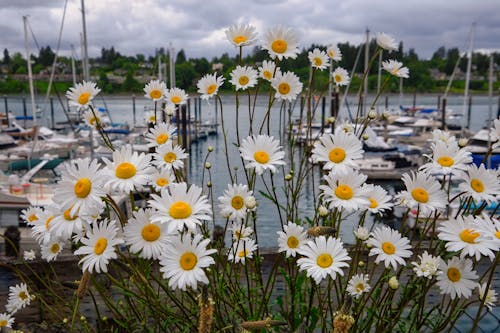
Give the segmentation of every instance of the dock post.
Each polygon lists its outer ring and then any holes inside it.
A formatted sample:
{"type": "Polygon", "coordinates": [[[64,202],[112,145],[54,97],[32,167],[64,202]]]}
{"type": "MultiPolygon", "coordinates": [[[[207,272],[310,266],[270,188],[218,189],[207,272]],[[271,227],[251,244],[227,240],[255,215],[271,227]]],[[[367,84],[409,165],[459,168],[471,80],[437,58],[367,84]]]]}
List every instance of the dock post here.
{"type": "Polygon", "coordinates": [[[444,98],[442,100],[442,105],[441,109],[442,115],[442,120],[441,129],[444,130],[446,129],[446,110],[447,100],[448,99],[444,98]]]}
{"type": "MultiPolygon", "coordinates": [[[[219,100],[215,99],[215,120],[216,132],[218,135],[218,101],[219,100]]],[[[225,130],[224,128],[223,131],[225,130]]]]}
{"type": "Polygon", "coordinates": [[[136,126],[136,98],[134,93],[132,96],[132,103],[133,119],[133,128],[137,127],[136,126]]]}
{"type": "MultiPolygon", "coordinates": [[[[322,106],[321,123],[321,134],[325,133],[324,132],[325,121],[326,103],[326,98],[327,97],[323,96],[322,101],[322,106]]],[[[331,97],[330,98],[331,100],[331,97]]]]}
{"type": "Polygon", "coordinates": [[[4,95],[5,114],[6,115],[7,127],[10,127],[9,113],[8,110],[8,102],[7,95],[4,95]]]}
{"type": "Polygon", "coordinates": [[[50,101],[51,117],[51,129],[54,129],[55,127],[54,112],[53,97],[50,97],[50,101]]]}
{"type": "Polygon", "coordinates": [[[187,122],[189,137],[189,148],[191,145],[192,139],[191,116],[191,103],[189,98],[187,101],[187,122]]]}
{"type": "Polygon", "coordinates": [[[180,105],[181,112],[182,126],[182,144],[185,150],[188,151],[189,151],[189,145],[187,139],[187,117],[186,113],[187,109],[186,105],[180,105]]]}
{"type": "Polygon", "coordinates": [[[413,95],[413,110],[415,110],[416,106],[416,90],[413,95]]]}
{"type": "Polygon", "coordinates": [[[437,109],[440,109],[441,107],[441,95],[438,95],[437,105],[437,109]]]}
{"type": "Polygon", "coordinates": [[[195,139],[198,140],[198,129],[200,124],[198,122],[198,102],[196,97],[193,101],[194,107],[194,123],[195,139]]]}
{"type": "Polygon", "coordinates": [[[467,128],[470,128],[471,117],[472,101],[472,96],[469,96],[468,104],[467,121],[467,128]]]}
{"type": "Polygon", "coordinates": [[[388,110],[389,108],[389,98],[386,94],[385,99],[385,110],[388,110]]]}
{"type": "Polygon", "coordinates": [[[24,123],[24,127],[26,127],[26,121],[27,113],[26,98],[27,97],[23,96],[22,101],[23,107],[24,123]]]}

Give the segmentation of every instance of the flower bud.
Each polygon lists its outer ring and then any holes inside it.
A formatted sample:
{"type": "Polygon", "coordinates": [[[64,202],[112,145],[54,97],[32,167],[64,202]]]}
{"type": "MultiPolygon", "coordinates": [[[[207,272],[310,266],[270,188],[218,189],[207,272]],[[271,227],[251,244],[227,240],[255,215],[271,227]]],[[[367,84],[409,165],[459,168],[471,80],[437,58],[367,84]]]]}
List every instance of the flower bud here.
{"type": "Polygon", "coordinates": [[[318,212],[321,217],[325,217],[327,216],[329,212],[327,208],[325,206],[321,205],[318,208],[318,212]]]}
{"type": "Polygon", "coordinates": [[[398,289],[399,287],[399,282],[396,276],[392,276],[389,280],[388,283],[389,287],[394,290],[398,289]]]}
{"type": "Polygon", "coordinates": [[[460,147],[464,147],[467,146],[468,142],[468,139],[466,138],[461,138],[458,140],[458,144],[460,147]]]}
{"type": "Polygon", "coordinates": [[[210,162],[206,162],[205,164],[205,168],[208,169],[212,168],[211,167],[211,163],[210,162]]]}
{"type": "Polygon", "coordinates": [[[209,151],[207,152],[213,152],[214,148],[213,146],[208,146],[207,150],[209,151]]]}
{"type": "Polygon", "coordinates": [[[212,182],[210,181],[207,182],[207,187],[210,187],[208,188],[212,187],[212,182]]]}
{"type": "Polygon", "coordinates": [[[288,181],[292,180],[293,176],[291,174],[287,174],[286,176],[285,174],[285,180],[288,181]]]}
{"type": "Polygon", "coordinates": [[[385,120],[389,119],[390,115],[389,110],[388,112],[387,110],[382,113],[382,118],[385,120]]]}
{"type": "Polygon", "coordinates": [[[368,113],[368,118],[373,120],[374,119],[377,117],[377,113],[374,109],[370,109],[370,111],[368,113]]]}
{"type": "Polygon", "coordinates": [[[365,141],[369,139],[369,135],[367,134],[363,134],[362,139],[365,141]]]}
{"type": "Polygon", "coordinates": [[[175,105],[170,105],[170,104],[166,106],[164,110],[166,115],[170,117],[172,117],[174,115],[175,111],[176,110],[175,105]]]}
{"type": "Polygon", "coordinates": [[[254,196],[249,196],[244,199],[244,203],[248,210],[249,209],[254,209],[256,207],[257,203],[254,196]]]}
{"type": "Polygon", "coordinates": [[[80,318],[81,321],[86,321],[87,320],[85,316],[82,315],[80,318]]]}
{"type": "Polygon", "coordinates": [[[327,121],[329,124],[333,124],[335,121],[336,120],[335,117],[329,117],[328,116],[327,121]]]}
{"type": "Polygon", "coordinates": [[[359,261],[358,264],[359,267],[364,267],[365,263],[363,261],[359,261]]]}

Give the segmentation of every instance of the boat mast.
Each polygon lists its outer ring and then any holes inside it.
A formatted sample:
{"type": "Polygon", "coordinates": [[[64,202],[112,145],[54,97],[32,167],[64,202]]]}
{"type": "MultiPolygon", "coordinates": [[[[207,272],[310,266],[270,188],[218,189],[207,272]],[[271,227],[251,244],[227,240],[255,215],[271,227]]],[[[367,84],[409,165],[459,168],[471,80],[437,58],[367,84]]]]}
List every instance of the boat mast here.
{"type": "MultiPolygon", "coordinates": [[[[488,148],[491,144],[491,136],[493,121],[492,117],[493,111],[493,63],[494,65],[493,58],[493,54],[494,56],[493,50],[490,54],[489,71],[489,84],[488,97],[489,103],[488,114],[488,118],[487,122],[490,133],[488,135],[488,148]]],[[[491,155],[490,153],[486,162],[487,164],[487,168],[490,169],[491,167],[491,155]]]]}
{"type": "MultiPolygon", "coordinates": [[[[468,119],[466,112],[468,103],[469,95],[469,86],[471,70],[472,54],[473,48],[474,32],[476,24],[476,22],[473,22],[472,25],[470,37],[470,41],[469,48],[467,55],[468,58],[467,65],[466,77],[464,93],[463,115],[464,120],[465,122],[466,116],[468,119]]],[[[465,123],[462,128],[464,129],[465,127],[465,123]]],[[[468,128],[470,124],[466,124],[468,128]]]]}
{"type": "Polygon", "coordinates": [[[73,86],[77,85],[76,84],[76,76],[75,59],[75,51],[74,46],[75,45],[71,44],[71,60],[72,76],[73,86]]]}
{"type": "MultiPolygon", "coordinates": [[[[367,105],[368,95],[368,72],[367,74],[369,63],[369,37],[370,31],[367,27],[366,32],[366,39],[365,50],[364,69],[366,73],[367,73],[365,77],[364,84],[364,90],[363,107],[364,109],[367,105]]],[[[364,110],[362,108],[361,112],[361,116],[365,115],[364,114],[364,110]]]]}
{"type": "Polygon", "coordinates": [[[84,66],[83,71],[84,80],[87,81],[89,80],[89,72],[88,53],[87,36],[86,29],[85,8],[84,4],[84,0],[81,0],[81,9],[82,15],[83,33],[83,62],[84,66]]]}
{"type": "Polygon", "coordinates": [[[27,61],[28,75],[29,81],[29,85],[31,101],[31,106],[33,118],[33,126],[35,129],[35,140],[37,136],[36,126],[37,127],[36,109],[34,93],[33,78],[32,68],[31,63],[31,55],[29,46],[28,27],[28,17],[23,15],[25,41],[25,45],[27,61]]]}

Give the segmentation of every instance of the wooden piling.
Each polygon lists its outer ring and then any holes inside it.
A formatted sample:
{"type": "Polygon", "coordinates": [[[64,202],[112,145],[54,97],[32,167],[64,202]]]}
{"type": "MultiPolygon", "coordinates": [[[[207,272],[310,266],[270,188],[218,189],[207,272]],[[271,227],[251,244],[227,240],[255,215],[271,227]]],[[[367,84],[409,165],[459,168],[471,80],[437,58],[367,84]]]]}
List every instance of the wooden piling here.
{"type": "Polygon", "coordinates": [[[135,129],[136,125],[136,99],[135,95],[136,94],[132,95],[132,103],[133,119],[133,126],[135,129]]]}
{"type": "Polygon", "coordinates": [[[417,108],[416,107],[416,90],[413,95],[413,109],[417,108]]]}
{"type": "Polygon", "coordinates": [[[182,127],[182,144],[184,148],[187,151],[189,151],[189,147],[187,131],[187,109],[186,105],[180,105],[181,112],[181,116],[182,122],[181,121],[182,127]]]}
{"type": "MultiPolygon", "coordinates": [[[[322,101],[322,106],[321,123],[321,134],[325,133],[324,132],[325,122],[326,102],[326,97],[323,96],[322,101]]],[[[332,98],[330,97],[329,97],[330,99],[332,98]]]]}
{"type": "Polygon", "coordinates": [[[6,123],[7,127],[10,127],[9,113],[8,106],[8,100],[7,95],[4,95],[5,114],[6,116],[6,123]]]}
{"type": "Polygon", "coordinates": [[[448,99],[444,98],[442,100],[441,113],[442,111],[442,121],[441,128],[442,130],[446,130],[446,110],[447,100],[448,99]]]}
{"type": "Polygon", "coordinates": [[[469,130],[470,126],[471,118],[472,102],[472,96],[469,96],[468,102],[467,117],[467,127],[469,130]]]}
{"type": "Polygon", "coordinates": [[[51,118],[51,129],[54,129],[55,127],[54,111],[53,98],[54,97],[50,97],[49,101],[50,101],[51,118]]]}
{"type": "Polygon", "coordinates": [[[385,110],[388,110],[389,108],[389,98],[386,94],[385,99],[385,110]]]}
{"type": "Polygon", "coordinates": [[[26,127],[26,123],[27,111],[26,101],[26,97],[23,96],[22,101],[23,107],[24,123],[24,127],[26,127]]]}

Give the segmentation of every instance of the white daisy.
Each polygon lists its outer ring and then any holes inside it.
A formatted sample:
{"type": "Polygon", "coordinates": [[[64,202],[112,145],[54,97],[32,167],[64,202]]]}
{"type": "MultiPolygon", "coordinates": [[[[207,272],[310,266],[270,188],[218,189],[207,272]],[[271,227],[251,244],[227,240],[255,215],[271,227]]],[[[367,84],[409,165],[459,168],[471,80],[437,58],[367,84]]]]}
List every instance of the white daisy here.
{"type": "Polygon", "coordinates": [[[258,68],[259,72],[259,77],[263,78],[264,80],[271,81],[271,80],[274,76],[275,72],[280,72],[279,68],[277,68],[275,63],[272,61],[265,60],[262,62],[262,66],[258,68]]]}
{"type": "Polygon", "coordinates": [[[400,192],[397,196],[400,200],[402,205],[412,209],[419,207],[421,215],[426,216],[437,210],[441,210],[445,208],[447,203],[446,194],[441,188],[440,183],[427,173],[423,172],[412,172],[403,174],[402,178],[407,190],[400,192]]]}
{"type": "Polygon", "coordinates": [[[31,261],[36,259],[36,254],[34,250],[27,250],[29,251],[24,251],[23,255],[23,259],[26,261],[31,261]]]}
{"type": "Polygon", "coordinates": [[[247,185],[240,184],[236,184],[232,185],[229,184],[227,189],[224,191],[224,195],[219,197],[218,199],[220,203],[219,206],[222,216],[226,216],[231,219],[237,220],[238,219],[242,219],[246,218],[247,208],[245,205],[245,199],[254,194],[249,190],[247,185]]]}
{"type": "Polygon", "coordinates": [[[480,232],[481,236],[494,242],[496,247],[494,250],[496,253],[500,248],[500,221],[495,218],[482,218],[478,216],[474,220],[474,228],[480,232]]]}
{"type": "Polygon", "coordinates": [[[155,212],[153,209],[141,209],[134,212],[133,217],[129,219],[128,223],[124,226],[123,231],[125,242],[125,244],[130,246],[130,251],[133,253],[139,253],[139,256],[145,259],[158,259],[162,253],[166,250],[169,235],[167,232],[167,225],[156,222],[150,222],[155,212]]]}
{"type": "Polygon", "coordinates": [[[417,257],[420,259],[420,263],[416,262],[411,263],[415,266],[413,269],[415,273],[416,273],[418,277],[424,277],[428,279],[432,279],[433,277],[437,275],[438,270],[440,262],[440,257],[435,257],[430,254],[426,251],[417,257]]]}
{"type": "Polygon", "coordinates": [[[329,58],[334,61],[340,61],[342,57],[342,54],[340,50],[337,45],[333,45],[333,44],[329,46],[328,45],[327,51],[328,52],[326,52],[329,58]]]}
{"type": "Polygon", "coordinates": [[[110,259],[116,259],[117,255],[115,246],[123,243],[122,239],[117,237],[118,229],[113,221],[108,221],[106,220],[100,223],[95,223],[91,229],[87,231],[85,237],[81,239],[83,245],[74,252],[75,255],[85,255],[79,262],[79,264],[83,264],[82,269],[83,272],[87,271],[100,273],[101,272],[107,272],[110,259]]]}
{"type": "Polygon", "coordinates": [[[475,217],[470,215],[465,217],[459,216],[455,219],[448,220],[442,223],[437,229],[439,231],[438,238],[447,242],[446,245],[446,249],[451,252],[461,252],[460,258],[463,258],[467,255],[471,257],[475,256],[478,261],[481,259],[481,255],[489,256],[492,261],[496,254],[492,251],[497,251],[498,247],[493,240],[488,239],[481,235],[480,230],[476,229],[475,217]]]}
{"type": "Polygon", "coordinates": [[[250,45],[256,42],[257,38],[257,32],[255,31],[255,27],[248,24],[235,24],[230,26],[226,31],[225,29],[225,34],[227,38],[234,46],[239,47],[243,46],[250,45]]]}
{"type": "Polygon", "coordinates": [[[61,180],[57,186],[54,197],[54,202],[56,202],[65,210],[71,207],[71,214],[79,213],[81,215],[94,211],[96,207],[101,207],[104,205],[101,198],[107,194],[103,188],[104,176],[100,168],[100,164],[95,160],[90,160],[90,158],[78,159],[65,163],[62,171],[61,180]]]}
{"type": "Polygon", "coordinates": [[[28,291],[27,285],[24,283],[14,285],[9,287],[9,293],[7,302],[6,307],[7,313],[14,314],[19,310],[30,304],[30,303],[33,298],[28,291]]]}
{"type": "Polygon", "coordinates": [[[282,26],[277,26],[270,29],[265,33],[262,48],[267,50],[271,58],[273,59],[277,57],[280,60],[284,59],[289,58],[295,59],[299,52],[298,45],[298,38],[295,32],[290,28],[286,28],[282,26]]]}
{"type": "Polygon", "coordinates": [[[325,238],[324,236],[320,236],[312,240],[308,241],[298,252],[305,257],[296,260],[301,271],[307,270],[307,276],[313,278],[317,284],[318,284],[329,275],[334,280],[336,279],[337,273],[342,276],[345,275],[341,268],[350,266],[347,261],[351,260],[340,239],[331,237],[325,238]]]}
{"type": "Polygon", "coordinates": [[[186,104],[188,99],[188,95],[183,89],[177,88],[170,88],[165,94],[165,99],[168,103],[177,105],[181,105],[186,104]]]}
{"type": "Polygon", "coordinates": [[[0,332],[2,329],[2,327],[11,328],[14,323],[15,318],[11,316],[13,315],[12,314],[6,313],[0,313],[0,332]]]}
{"type": "Polygon", "coordinates": [[[392,36],[384,33],[377,33],[376,38],[377,44],[382,48],[388,51],[393,51],[398,49],[398,45],[395,40],[392,36]]]}
{"type": "Polygon", "coordinates": [[[32,226],[36,224],[39,218],[39,214],[43,211],[42,209],[38,207],[31,206],[21,211],[21,219],[27,224],[32,226]]]}
{"type": "Polygon", "coordinates": [[[197,225],[201,225],[203,221],[210,221],[212,212],[208,200],[206,196],[202,194],[202,189],[195,185],[191,185],[188,190],[187,183],[177,183],[161,190],[161,196],[154,194],[151,195],[152,199],[148,201],[149,205],[157,210],[151,220],[153,222],[167,223],[169,234],[177,231],[181,231],[186,227],[190,230],[195,230],[197,225]]]}
{"type": "Polygon", "coordinates": [[[238,66],[230,73],[231,78],[230,83],[236,87],[236,90],[245,90],[254,87],[257,83],[258,72],[254,69],[248,66],[238,66]]]}
{"type": "Polygon", "coordinates": [[[355,135],[341,131],[337,131],[334,135],[327,133],[319,137],[319,141],[315,143],[312,152],[312,160],[315,162],[323,162],[325,163],[323,167],[324,170],[332,170],[338,173],[345,173],[351,169],[358,169],[359,165],[353,161],[355,160],[363,158],[363,154],[362,143],[355,135]]]}
{"type": "Polygon", "coordinates": [[[272,173],[277,171],[276,165],[286,165],[283,160],[285,153],[283,152],[278,140],[275,140],[274,137],[265,135],[260,135],[256,136],[250,136],[243,140],[239,149],[242,157],[248,163],[244,164],[246,168],[254,168],[257,175],[262,175],[266,169],[270,169],[272,173]]]}
{"type": "Polygon", "coordinates": [[[283,226],[283,231],[278,231],[278,252],[286,252],[285,255],[287,258],[291,256],[295,257],[297,252],[300,248],[304,246],[308,238],[307,235],[307,231],[303,227],[292,222],[287,223],[289,224],[283,226]]]}
{"type": "Polygon", "coordinates": [[[445,131],[438,129],[434,129],[432,133],[433,139],[431,140],[435,143],[439,142],[443,142],[447,144],[447,145],[454,144],[458,144],[455,136],[450,133],[449,131],[445,131]]]}
{"type": "Polygon", "coordinates": [[[373,246],[369,253],[369,256],[377,255],[375,262],[377,264],[383,260],[386,268],[387,268],[391,265],[396,271],[398,263],[405,266],[405,260],[402,258],[408,258],[412,255],[410,241],[405,237],[401,237],[401,235],[398,231],[394,230],[387,226],[383,226],[375,228],[370,239],[368,239],[367,243],[373,246]]]}
{"type": "Polygon", "coordinates": [[[366,241],[370,236],[370,231],[366,228],[362,226],[357,226],[359,227],[355,230],[353,232],[356,238],[362,241],[366,241]]]}
{"type": "Polygon", "coordinates": [[[474,280],[478,279],[478,276],[476,272],[472,270],[473,262],[469,259],[460,259],[457,257],[453,257],[446,263],[442,262],[440,265],[440,270],[437,277],[437,282],[442,294],[449,294],[452,300],[459,297],[469,298],[477,284],[474,280]]]}
{"type": "Polygon", "coordinates": [[[168,142],[158,147],[155,154],[153,155],[154,157],[153,163],[160,168],[166,168],[169,170],[175,170],[183,168],[184,164],[183,159],[187,159],[188,155],[182,147],[178,145],[173,145],[172,141],[168,141],[168,142]]]}
{"type": "Polygon", "coordinates": [[[148,132],[144,135],[146,140],[148,143],[148,147],[157,147],[165,144],[173,139],[177,134],[177,128],[169,123],[161,122],[155,125],[154,127],[150,128],[148,132]]]}
{"type": "Polygon", "coordinates": [[[105,127],[109,122],[109,118],[107,117],[103,117],[100,113],[96,111],[92,112],[93,111],[89,109],[83,113],[83,119],[86,125],[90,127],[97,128],[97,124],[101,127],[105,127]]]}
{"type": "Polygon", "coordinates": [[[200,234],[196,234],[192,240],[189,236],[185,235],[183,239],[176,237],[170,239],[169,244],[160,257],[160,270],[163,274],[164,278],[169,279],[169,286],[174,289],[178,288],[185,291],[189,287],[193,289],[197,288],[198,283],[208,284],[209,281],[203,269],[215,263],[214,259],[210,255],[218,251],[214,249],[207,249],[210,239],[204,239],[200,234]]]}
{"type": "Polygon", "coordinates": [[[492,311],[494,306],[496,306],[497,298],[497,294],[495,290],[490,288],[489,287],[487,293],[486,290],[487,283],[480,284],[478,283],[477,285],[479,297],[479,300],[482,301],[489,311],[492,311]]]}
{"type": "Polygon", "coordinates": [[[344,68],[338,67],[332,72],[332,78],[334,82],[337,86],[344,86],[348,85],[350,81],[350,77],[348,72],[344,68]]]}
{"type": "Polygon", "coordinates": [[[54,219],[54,213],[55,207],[49,206],[38,214],[39,218],[36,224],[34,224],[31,230],[33,238],[40,244],[49,242],[53,237],[51,233],[52,222],[54,219]]]}
{"type": "Polygon", "coordinates": [[[370,203],[368,209],[371,213],[375,214],[382,213],[386,210],[390,210],[393,206],[391,202],[392,196],[388,194],[386,190],[382,187],[378,185],[368,184],[364,184],[363,187],[365,187],[367,191],[366,194],[370,203]]]}
{"type": "Polygon", "coordinates": [[[145,85],[144,89],[143,89],[145,93],[145,97],[154,101],[159,101],[163,99],[167,92],[167,88],[165,82],[157,80],[151,80],[150,82],[145,85]]]}
{"type": "Polygon", "coordinates": [[[472,163],[472,158],[471,153],[464,148],[459,148],[458,143],[447,143],[442,141],[438,141],[432,144],[432,151],[433,149],[432,157],[430,157],[431,161],[422,166],[419,170],[424,170],[430,173],[442,173],[446,175],[453,174],[457,174],[457,170],[464,170],[468,164],[472,163]]]}
{"type": "Polygon", "coordinates": [[[104,157],[103,160],[106,164],[104,171],[107,179],[104,186],[121,193],[128,193],[136,189],[141,191],[148,182],[152,169],[149,165],[150,164],[152,155],[148,154],[140,153],[133,151],[131,145],[125,145],[119,150],[115,150],[112,154],[113,160],[111,161],[104,157]]]}
{"type": "Polygon", "coordinates": [[[329,203],[329,208],[332,209],[336,208],[340,209],[344,209],[349,213],[370,205],[367,195],[367,190],[360,185],[365,183],[367,176],[351,169],[344,173],[331,172],[323,178],[327,181],[327,185],[320,185],[319,188],[326,203],[329,203]]]}
{"type": "Polygon", "coordinates": [[[253,239],[248,239],[246,240],[238,240],[234,242],[228,254],[228,260],[231,262],[237,263],[241,262],[242,264],[246,264],[246,259],[253,259],[253,252],[257,250],[258,246],[253,239]]]}
{"type": "Polygon", "coordinates": [[[236,241],[241,240],[239,241],[249,240],[254,231],[251,227],[246,227],[244,223],[242,221],[236,222],[236,221],[232,223],[230,228],[229,229],[232,233],[232,237],[234,241],[236,241]]]}
{"type": "Polygon", "coordinates": [[[474,164],[470,164],[466,169],[464,173],[459,174],[459,176],[464,182],[459,184],[459,190],[465,192],[466,195],[473,198],[476,202],[485,201],[489,203],[497,201],[496,196],[500,195],[500,178],[499,178],[496,170],[486,169],[482,163],[479,168],[474,164]]]}
{"type": "Polygon", "coordinates": [[[222,76],[217,77],[215,73],[213,74],[207,74],[200,79],[197,83],[198,93],[200,93],[202,99],[208,99],[213,96],[215,96],[218,92],[219,87],[223,85],[224,79],[222,76]]]}
{"type": "Polygon", "coordinates": [[[69,104],[79,107],[85,107],[89,105],[94,97],[101,91],[96,85],[96,83],[83,81],[82,83],[78,83],[73,87],[72,87],[66,92],[66,96],[69,100],[69,104]]]}
{"type": "Polygon", "coordinates": [[[62,252],[64,244],[63,242],[57,239],[55,239],[41,245],[41,257],[48,262],[49,262],[56,259],[58,255],[62,252]]]}
{"type": "MultiPolygon", "coordinates": [[[[150,124],[156,124],[156,118],[155,111],[147,111],[146,113],[145,111],[144,117],[145,123],[149,125],[150,124]]],[[[160,113],[158,112],[157,112],[158,114],[160,113]]]]}
{"type": "Polygon", "coordinates": [[[288,72],[282,73],[277,71],[273,79],[271,79],[271,86],[276,90],[275,98],[285,100],[292,101],[297,98],[298,95],[302,90],[303,85],[299,78],[292,72],[288,72]]]}
{"type": "Polygon", "coordinates": [[[329,59],[327,53],[317,48],[314,49],[308,53],[308,58],[313,68],[318,68],[316,69],[322,70],[326,68],[329,64],[329,59]]]}
{"type": "Polygon", "coordinates": [[[177,108],[175,104],[167,103],[164,108],[163,111],[168,117],[173,117],[176,112],[177,108]]]}
{"type": "Polygon", "coordinates": [[[363,295],[361,294],[365,293],[369,292],[371,288],[369,284],[368,283],[369,279],[369,275],[367,274],[358,274],[353,276],[352,277],[348,283],[346,290],[350,295],[356,299],[358,299],[363,295]]]}
{"type": "Polygon", "coordinates": [[[170,169],[166,167],[162,168],[154,168],[154,170],[149,176],[149,184],[153,186],[154,187],[156,191],[160,191],[164,188],[174,183],[176,179],[174,175],[170,169]]]}
{"type": "Polygon", "coordinates": [[[403,67],[402,63],[395,60],[387,60],[389,61],[384,61],[382,64],[384,70],[397,77],[406,78],[410,77],[409,76],[409,70],[407,67],[403,67]]]}

